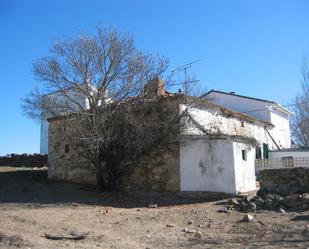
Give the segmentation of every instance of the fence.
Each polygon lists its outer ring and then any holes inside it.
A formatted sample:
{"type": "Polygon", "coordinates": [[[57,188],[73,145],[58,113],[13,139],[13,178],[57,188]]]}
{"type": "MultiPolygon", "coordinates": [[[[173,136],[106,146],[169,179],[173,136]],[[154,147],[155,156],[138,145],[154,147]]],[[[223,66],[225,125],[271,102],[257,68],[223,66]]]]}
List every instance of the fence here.
{"type": "Polygon", "coordinates": [[[289,168],[295,168],[300,167],[305,168],[309,168],[309,157],[296,158],[290,157],[281,157],[283,158],[271,159],[256,159],[255,163],[256,169],[257,170],[270,169],[289,168]]]}

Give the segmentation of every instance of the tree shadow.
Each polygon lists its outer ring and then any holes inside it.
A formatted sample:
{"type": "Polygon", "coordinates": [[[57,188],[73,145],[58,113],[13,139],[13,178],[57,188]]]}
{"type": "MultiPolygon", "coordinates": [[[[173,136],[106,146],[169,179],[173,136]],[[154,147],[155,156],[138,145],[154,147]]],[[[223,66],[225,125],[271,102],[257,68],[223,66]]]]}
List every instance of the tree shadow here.
{"type": "Polygon", "coordinates": [[[309,221],[309,215],[299,215],[294,217],[290,220],[293,221],[309,221]]]}
{"type": "Polygon", "coordinates": [[[97,205],[126,208],[143,207],[148,207],[149,204],[157,204],[157,207],[200,203],[219,200],[225,197],[223,194],[209,194],[203,195],[191,193],[184,193],[132,192],[97,192],[93,186],[78,184],[69,182],[49,180],[47,177],[47,170],[38,170],[26,169],[24,170],[15,169],[5,172],[0,171],[0,203],[17,203],[30,206],[43,206],[49,204],[57,204],[70,205],[73,203],[89,205],[97,205]]]}

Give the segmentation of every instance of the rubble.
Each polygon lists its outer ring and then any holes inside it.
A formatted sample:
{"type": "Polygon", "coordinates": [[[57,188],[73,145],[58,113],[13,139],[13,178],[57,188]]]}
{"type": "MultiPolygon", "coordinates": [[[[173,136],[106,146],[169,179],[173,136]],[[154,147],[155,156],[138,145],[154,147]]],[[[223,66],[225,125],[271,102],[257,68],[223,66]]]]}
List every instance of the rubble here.
{"type": "Polygon", "coordinates": [[[187,224],[189,225],[194,223],[193,222],[192,220],[188,220],[187,224]]]}
{"type": "Polygon", "coordinates": [[[189,234],[194,234],[198,231],[192,229],[184,228],[182,231],[189,234]]]}
{"type": "Polygon", "coordinates": [[[200,239],[202,237],[202,233],[198,231],[194,233],[194,237],[198,239],[200,239]]]}
{"type": "Polygon", "coordinates": [[[247,222],[253,222],[254,218],[254,217],[248,214],[244,215],[244,216],[242,220],[242,221],[247,222]]]}
{"type": "MultiPolygon", "coordinates": [[[[293,193],[283,196],[276,194],[267,194],[263,196],[256,196],[250,199],[246,198],[236,199],[231,199],[227,201],[225,206],[226,210],[234,210],[246,213],[252,213],[258,210],[270,210],[277,211],[284,214],[287,210],[294,211],[300,211],[309,209],[309,193],[299,194],[293,193]]],[[[224,210],[220,210],[221,213],[224,210]]]]}
{"type": "Polygon", "coordinates": [[[285,213],[285,210],[283,208],[279,208],[279,212],[281,213],[285,213]]]}

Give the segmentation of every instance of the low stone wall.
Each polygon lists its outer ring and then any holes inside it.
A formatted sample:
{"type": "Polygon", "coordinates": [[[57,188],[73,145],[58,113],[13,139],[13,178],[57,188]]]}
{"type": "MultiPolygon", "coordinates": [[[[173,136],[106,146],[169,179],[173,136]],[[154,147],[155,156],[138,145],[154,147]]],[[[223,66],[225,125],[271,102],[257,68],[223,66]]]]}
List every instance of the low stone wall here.
{"type": "Polygon", "coordinates": [[[309,168],[284,168],[282,169],[267,169],[260,171],[260,180],[261,192],[270,193],[276,193],[281,195],[285,195],[293,193],[304,193],[309,192],[309,168]]]}

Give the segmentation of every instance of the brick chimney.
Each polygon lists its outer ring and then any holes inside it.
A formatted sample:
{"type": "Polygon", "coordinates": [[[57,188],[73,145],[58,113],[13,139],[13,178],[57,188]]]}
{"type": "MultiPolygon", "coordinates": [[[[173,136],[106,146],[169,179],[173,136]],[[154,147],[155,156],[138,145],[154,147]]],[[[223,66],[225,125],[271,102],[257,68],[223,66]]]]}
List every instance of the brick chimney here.
{"type": "Polygon", "coordinates": [[[159,77],[157,77],[152,80],[151,80],[145,85],[144,90],[144,96],[151,98],[165,95],[164,83],[163,79],[162,81],[159,77]]]}

